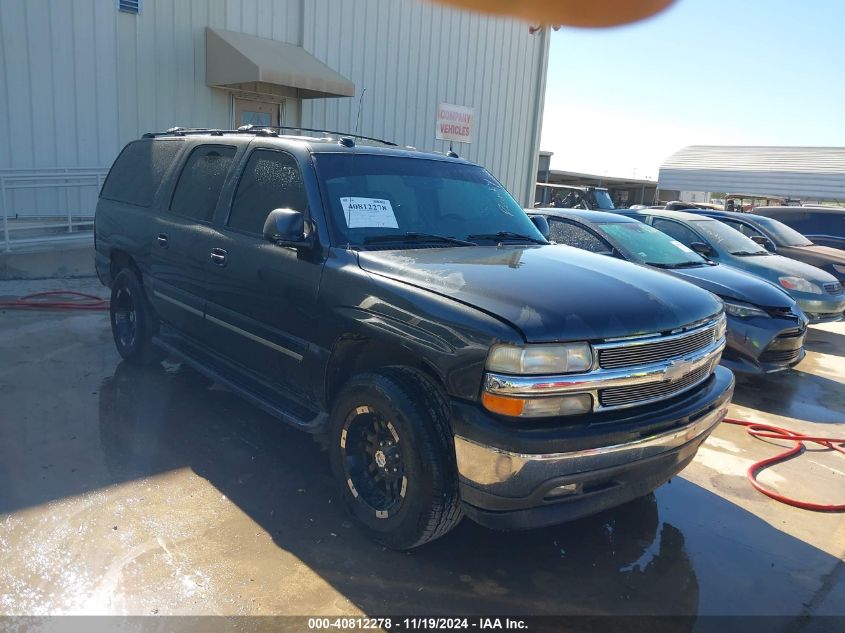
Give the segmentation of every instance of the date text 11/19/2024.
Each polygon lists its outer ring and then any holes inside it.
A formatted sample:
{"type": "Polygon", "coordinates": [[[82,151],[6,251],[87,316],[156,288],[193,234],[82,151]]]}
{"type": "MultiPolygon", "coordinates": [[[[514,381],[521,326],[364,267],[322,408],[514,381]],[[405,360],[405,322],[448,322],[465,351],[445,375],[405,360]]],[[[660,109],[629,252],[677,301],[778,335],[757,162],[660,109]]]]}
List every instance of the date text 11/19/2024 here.
{"type": "Polygon", "coordinates": [[[522,630],[527,629],[527,624],[524,620],[517,618],[481,617],[473,618],[423,617],[388,618],[367,617],[344,617],[340,618],[308,618],[308,630],[393,630],[443,630],[447,629],[464,630],[522,630]]]}

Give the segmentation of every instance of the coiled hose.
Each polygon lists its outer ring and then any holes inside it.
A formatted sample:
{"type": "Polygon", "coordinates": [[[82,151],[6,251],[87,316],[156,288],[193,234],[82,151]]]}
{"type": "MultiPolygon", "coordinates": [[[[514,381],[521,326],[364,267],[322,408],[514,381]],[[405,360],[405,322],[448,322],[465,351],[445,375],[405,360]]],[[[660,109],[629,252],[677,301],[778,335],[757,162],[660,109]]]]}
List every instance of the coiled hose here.
{"type": "Polygon", "coordinates": [[[771,457],[760,460],[751,465],[747,471],[746,476],[752,486],[761,493],[775,500],[788,505],[808,510],[828,512],[840,512],[845,511],[845,504],[823,504],[800,500],[789,497],[766,487],[757,480],[758,473],[764,469],[777,463],[783,462],[800,453],[806,448],[805,442],[811,442],[845,455],[845,437],[836,438],[805,435],[791,430],[767,424],[750,422],[732,418],[725,418],[722,422],[745,427],[750,436],[757,438],[791,441],[794,445],[786,450],[771,457]]]}
{"type": "Polygon", "coordinates": [[[7,300],[0,299],[0,309],[41,309],[72,310],[109,310],[109,300],[94,295],[73,291],[66,291],[60,290],[35,293],[7,300]]]}

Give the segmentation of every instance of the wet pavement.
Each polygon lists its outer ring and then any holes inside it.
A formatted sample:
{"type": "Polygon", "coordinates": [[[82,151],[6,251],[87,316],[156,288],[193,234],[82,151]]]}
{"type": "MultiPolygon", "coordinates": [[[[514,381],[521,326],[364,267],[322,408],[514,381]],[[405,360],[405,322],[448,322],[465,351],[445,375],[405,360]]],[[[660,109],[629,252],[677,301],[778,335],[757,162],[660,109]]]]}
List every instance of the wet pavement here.
{"type": "MultiPolygon", "coordinates": [[[[0,320],[0,614],[524,614],[694,614],[845,615],[845,515],[812,513],[778,504],[754,491],[743,478],[749,464],[777,450],[736,427],[721,425],[686,471],[650,496],[598,516],[554,528],[518,533],[491,532],[466,520],[448,536],[409,553],[394,553],[370,542],[348,521],[330,478],[326,456],[309,437],[287,427],[190,370],[172,362],[156,369],[138,369],[119,362],[104,314],[4,312],[0,320]]],[[[845,324],[813,327],[808,341],[809,357],[793,372],[739,383],[731,416],[786,424],[801,431],[845,435],[845,324]]],[[[827,451],[812,450],[760,478],[790,494],[828,502],[845,500],[845,460],[827,451]]],[[[0,295],[17,294],[27,289],[3,283],[0,295]]]]}

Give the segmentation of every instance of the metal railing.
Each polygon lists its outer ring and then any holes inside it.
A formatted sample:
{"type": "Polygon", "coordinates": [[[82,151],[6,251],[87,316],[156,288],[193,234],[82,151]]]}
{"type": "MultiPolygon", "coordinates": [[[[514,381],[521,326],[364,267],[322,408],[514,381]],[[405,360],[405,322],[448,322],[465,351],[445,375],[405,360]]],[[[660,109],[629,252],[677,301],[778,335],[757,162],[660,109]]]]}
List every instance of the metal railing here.
{"type": "Polygon", "coordinates": [[[107,168],[51,168],[43,169],[0,170],[0,212],[2,216],[3,251],[11,251],[14,247],[55,241],[90,237],[93,232],[94,212],[98,195],[107,174],[107,168]]]}

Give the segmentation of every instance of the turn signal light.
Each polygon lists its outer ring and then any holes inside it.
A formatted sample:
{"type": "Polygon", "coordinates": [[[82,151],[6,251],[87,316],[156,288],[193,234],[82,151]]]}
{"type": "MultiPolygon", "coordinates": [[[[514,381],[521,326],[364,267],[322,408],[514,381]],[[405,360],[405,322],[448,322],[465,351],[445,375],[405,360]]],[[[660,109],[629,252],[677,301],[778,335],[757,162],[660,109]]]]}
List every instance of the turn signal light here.
{"type": "Polygon", "coordinates": [[[491,412],[513,417],[517,417],[522,414],[525,404],[525,399],[504,397],[486,392],[482,393],[482,402],[485,408],[491,412]]]}
{"type": "Polygon", "coordinates": [[[512,398],[485,392],[482,395],[482,402],[486,409],[492,412],[507,416],[528,418],[537,417],[555,417],[588,413],[592,410],[592,398],[590,394],[580,394],[535,398],[512,398]]]}

